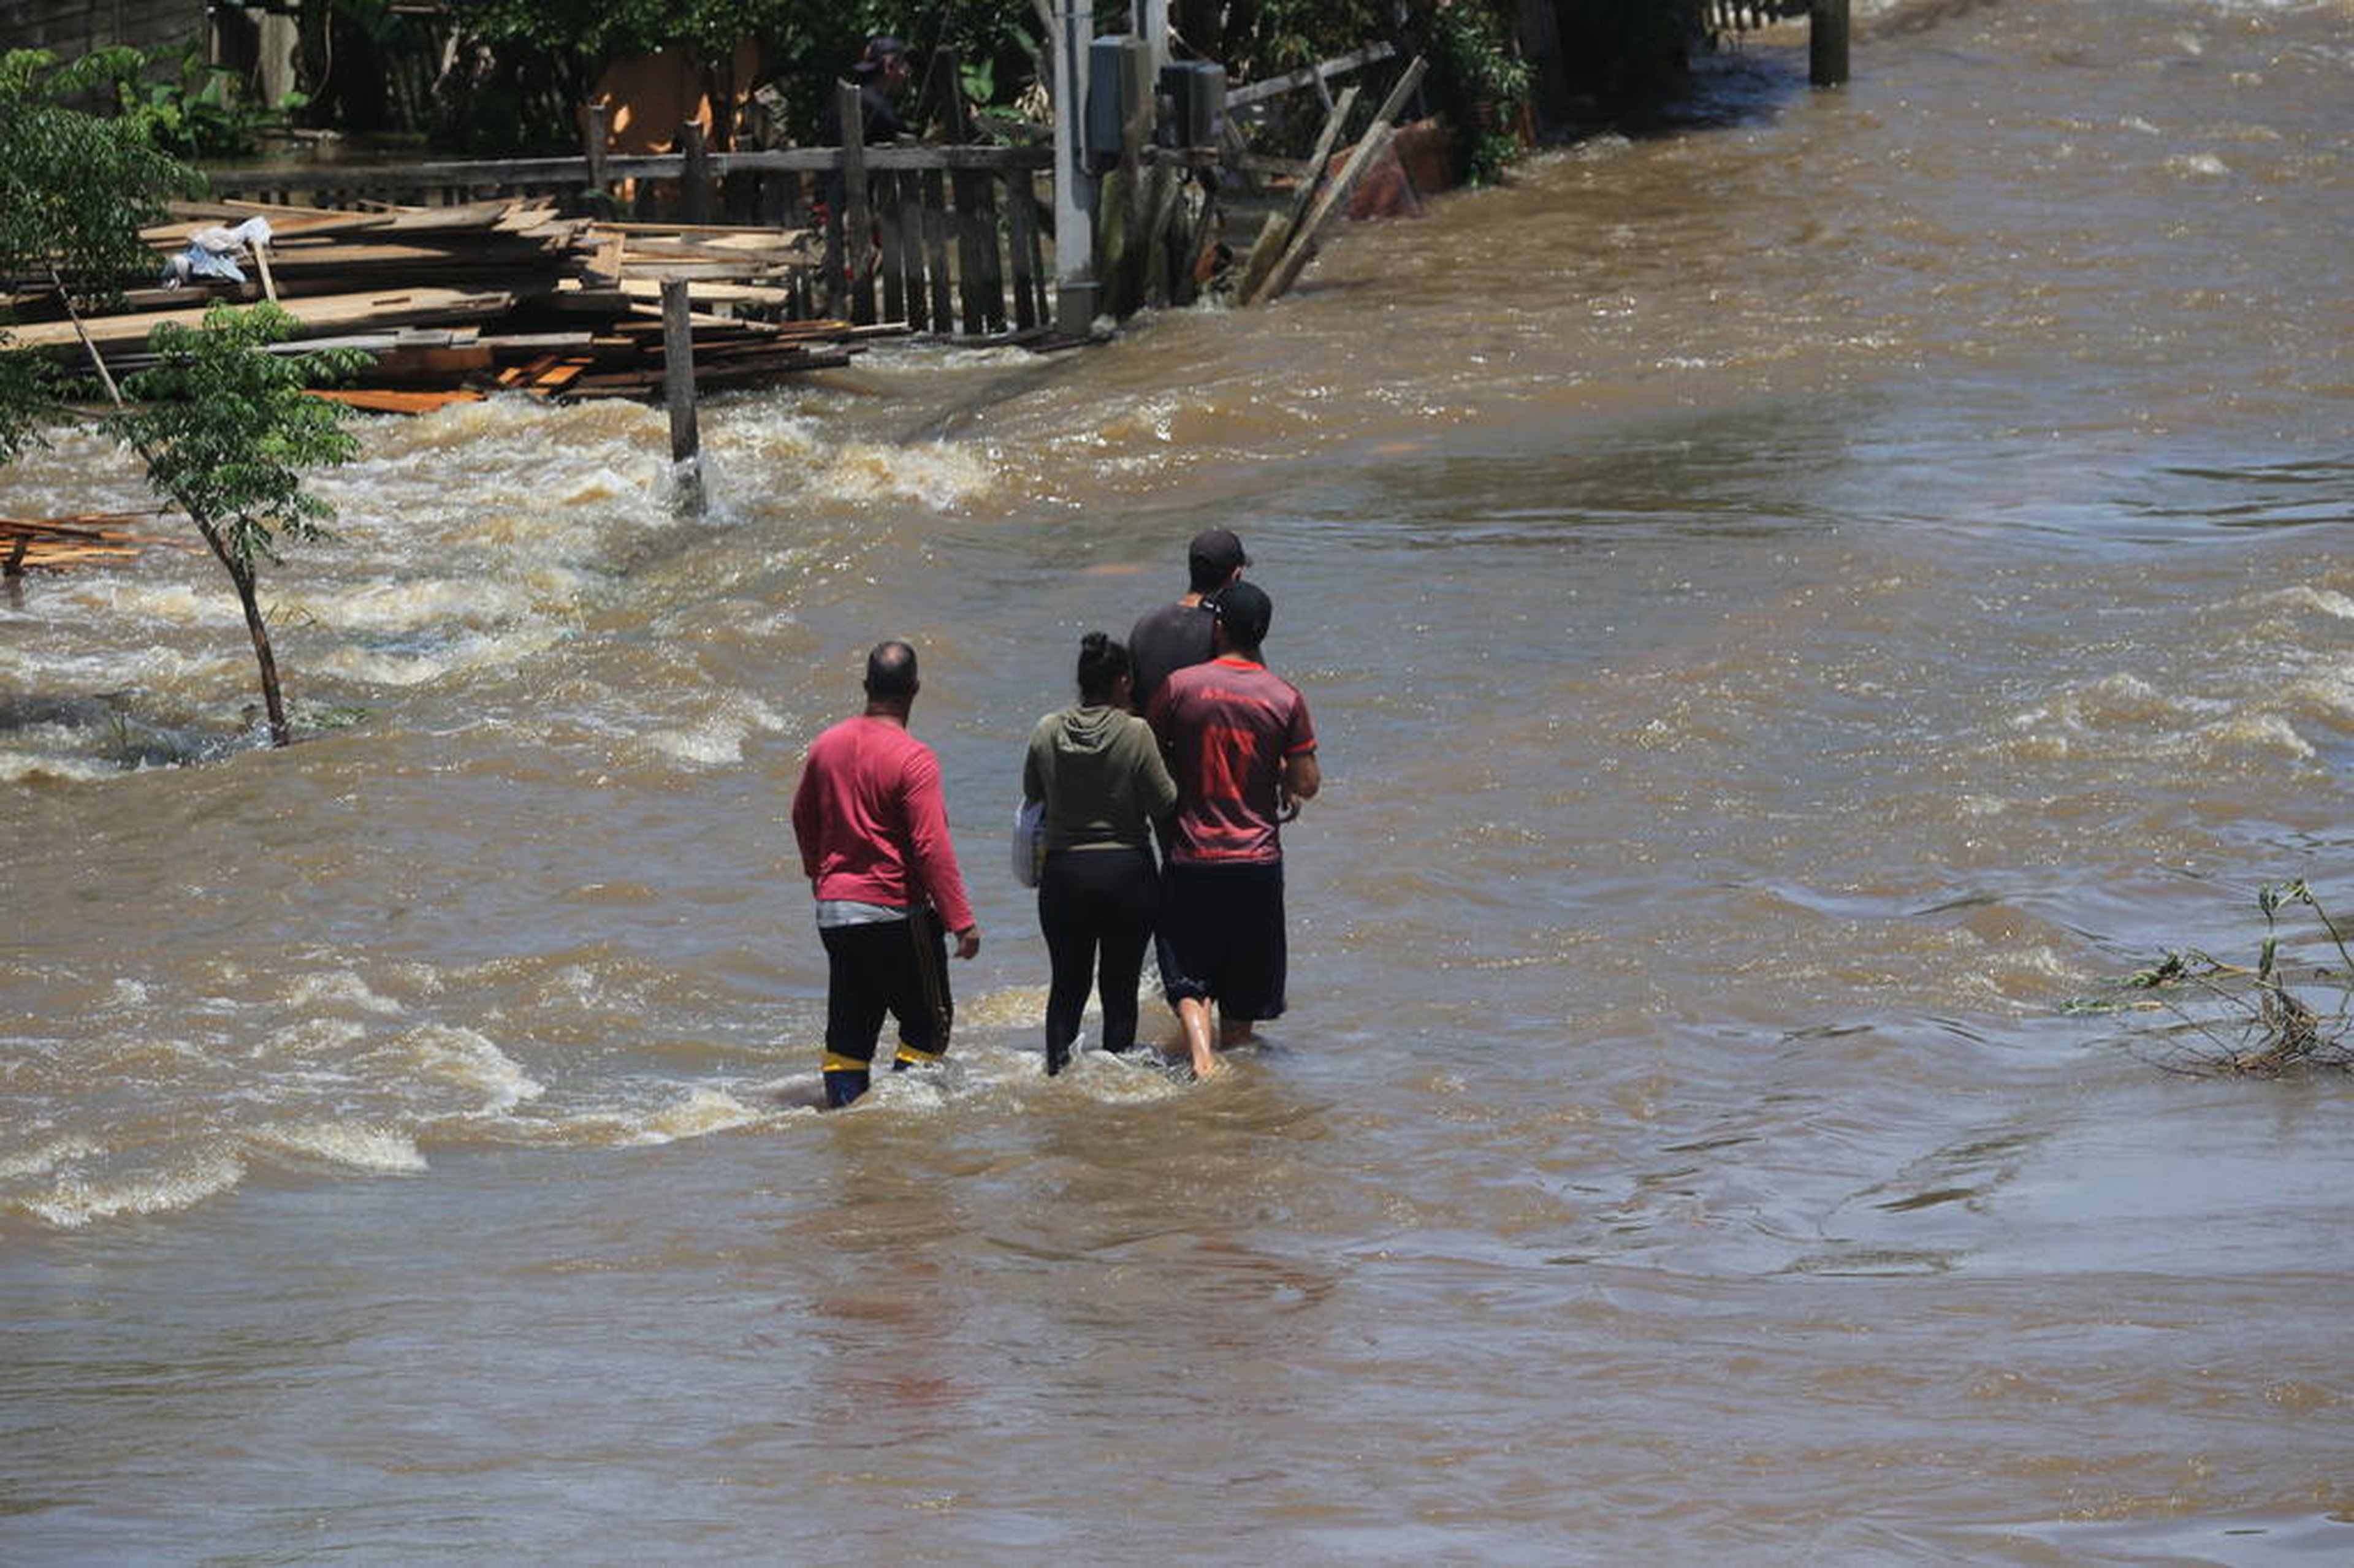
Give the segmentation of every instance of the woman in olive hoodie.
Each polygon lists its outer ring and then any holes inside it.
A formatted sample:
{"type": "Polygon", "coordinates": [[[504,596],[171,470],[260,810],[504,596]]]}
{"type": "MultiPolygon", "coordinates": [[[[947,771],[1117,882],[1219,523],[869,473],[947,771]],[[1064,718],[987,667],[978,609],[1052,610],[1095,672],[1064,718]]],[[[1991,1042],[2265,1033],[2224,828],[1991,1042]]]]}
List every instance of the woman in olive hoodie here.
{"type": "Polygon", "coordinates": [[[1044,803],[1044,860],[1038,881],[1038,914],[1053,969],[1045,1025],[1046,1071],[1056,1075],[1067,1063],[1092,980],[1100,997],[1104,1050],[1123,1053],[1135,1044],[1140,975],[1159,906],[1159,882],[1152,850],[1153,823],[1166,821],[1174,807],[1177,790],[1149,726],[1129,710],[1132,667],[1125,646],[1097,630],[1083,639],[1076,670],[1079,702],[1036,722],[1023,770],[1024,800],[1044,803]]]}

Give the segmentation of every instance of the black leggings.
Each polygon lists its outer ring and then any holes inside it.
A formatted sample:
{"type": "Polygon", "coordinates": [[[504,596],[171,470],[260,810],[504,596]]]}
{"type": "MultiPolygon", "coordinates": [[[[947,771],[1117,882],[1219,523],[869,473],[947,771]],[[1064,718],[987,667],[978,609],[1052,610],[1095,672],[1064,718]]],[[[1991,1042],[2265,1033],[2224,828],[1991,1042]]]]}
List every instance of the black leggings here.
{"type": "Polygon", "coordinates": [[[1103,1049],[1117,1053],[1132,1047],[1137,1031],[1139,980],[1159,907],[1159,882],[1150,853],[1142,849],[1090,848],[1051,852],[1045,858],[1038,885],[1039,919],[1050,957],[1052,980],[1044,1025],[1048,1073],[1058,1073],[1066,1064],[1078,1031],[1091,981],[1098,991],[1103,1019],[1103,1049]]]}

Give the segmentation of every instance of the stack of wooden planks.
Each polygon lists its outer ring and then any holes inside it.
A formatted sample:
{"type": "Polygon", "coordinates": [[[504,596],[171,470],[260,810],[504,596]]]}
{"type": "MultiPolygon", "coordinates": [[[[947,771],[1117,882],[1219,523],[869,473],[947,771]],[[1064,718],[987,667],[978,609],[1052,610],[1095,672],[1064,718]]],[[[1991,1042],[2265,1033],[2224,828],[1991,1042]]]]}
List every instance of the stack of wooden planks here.
{"type": "Polygon", "coordinates": [[[153,513],[95,513],[48,520],[32,520],[0,517],[0,577],[16,577],[32,569],[56,570],[133,558],[148,546],[193,550],[192,542],[136,533],[123,525],[156,514],[153,513]]]}
{"type": "Polygon", "coordinates": [[[159,322],[196,323],[213,301],[273,298],[299,324],[281,352],[339,346],[365,351],[370,366],[334,397],[348,405],[411,413],[508,390],[543,397],[660,397],[663,380],[660,293],[665,280],[687,280],[695,307],[692,339],[698,386],[739,386],[849,362],[864,338],[906,327],[854,328],[840,321],[809,319],[817,241],[808,231],[610,223],[560,217],[549,202],[514,199],[444,207],[356,212],[236,203],[185,206],[146,236],[161,260],[185,250],[199,232],[265,217],[270,242],[234,255],[247,280],[138,290],[111,313],[71,321],[56,301],[16,286],[11,346],[43,349],[65,358],[96,352],[117,379],[154,363],[147,335],[159,322]]]}

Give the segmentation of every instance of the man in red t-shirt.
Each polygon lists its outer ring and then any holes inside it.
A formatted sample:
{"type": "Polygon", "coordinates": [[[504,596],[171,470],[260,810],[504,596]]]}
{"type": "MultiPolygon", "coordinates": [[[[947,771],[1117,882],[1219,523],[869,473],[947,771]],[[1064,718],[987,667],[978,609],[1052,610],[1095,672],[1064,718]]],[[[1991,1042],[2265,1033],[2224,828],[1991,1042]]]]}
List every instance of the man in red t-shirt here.
{"type": "Polygon", "coordinates": [[[884,1015],[887,1011],[899,1023],[899,1044],[893,1069],[938,1059],[948,1049],[952,1016],[943,929],[956,937],[959,959],[974,958],[981,942],[951,843],[937,758],[906,728],[919,683],[913,647],[896,640],[879,644],[868,656],[864,713],[827,728],[812,744],[792,803],[791,817],[803,866],[817,899],[817,922],[830,966],[823,1075],[828,1107],[848,1106],[866,1091],[884,1015]]]}
{"type": "Polygon", "coordinates": [[[1168,849],[1163,904],[1156,941],[1165,994],[1179,1016],[1194,1074],[1204,1078],[1217,1071],[1210,1010],[1217,1010],[1216,1044],[1228,1047],[1250,1036],[1252,1023],[1284,1012],[1287,969],[1280,828],[1320,787],[1316,736],[1304,698],[1294,685],[1266,669],[1259,652],[1273,615],[1271,600],[1256,584],[1235,580],[1214,599],[1214,659],[1171,673],[1147,712],[1178,785],[1179,802],[1168,849]]]}

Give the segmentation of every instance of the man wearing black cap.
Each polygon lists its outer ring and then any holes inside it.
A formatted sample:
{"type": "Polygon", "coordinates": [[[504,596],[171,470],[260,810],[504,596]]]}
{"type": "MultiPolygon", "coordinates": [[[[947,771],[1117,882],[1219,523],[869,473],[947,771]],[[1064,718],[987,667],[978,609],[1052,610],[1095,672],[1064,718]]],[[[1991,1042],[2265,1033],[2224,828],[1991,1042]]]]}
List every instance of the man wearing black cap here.
{"type": "Polygon", "coordinates": [[[1147,716],[1168,758],[1180,798],[1166,856],[1162,906],[1156,939],[1165,995],[1177,1012],[1196,1077],[1217,1072],[1210,1010],[1217,1009],[1216,1045],[1225,1048],[1249,1037],[1253,1022],[1278,1017],[1286,1010],[1287,963],[1280,825],[1321,788],[1315,733],[1303,696],[1294,685],[1266,669],[1259,652],[1273,615],[1270,599],[1257,586],[1235,580],[1209,600],[1215,657],[1172,673],[1150,704],[1147,716]]]}
{"type": "MultiPolygon", "coordinates": [[[[860,58],[852,69],[858,83],[864,143],[868,145],[891,142],[906,132],[895,102],[910,78],[911,70],[904,44],[897,37],[878,35],[868,40],[860,58]]],[[[828,143],[838,145],[841,142],[838,103],[830,100],[822,115],[828,143]]]]}
{"type": "Polygon", "coordinates": [[[1212,659],[1212,618],[1203,600],[1239,579],[1249,560],[1236,535],[1225,529],[1211,529],[1195,535],[1189,548],[1189,591],[1174,603],[1147,613],[1136,622],[1128,643],[1132,666],[1133,699],[1140,712],[1144,710],[1171,672],[1212,659]]]}
{"type": "MultiPolygon", "coordinates": [[[[912,75],[904,45],[896,37],[878,36],[869,38],[860,58],[852,69],[857,82],[863,145],[892,143],[907,132],[895,103],[912,75]]],[[[841,169],[828,170],[821,183],[820,203],[827,215],[842,213],[845,181],[841,169]]],[[[840,146],[843,140],[839,96],[829,92],[822,115],[821,135],[827,145],[840,146]]]]}

